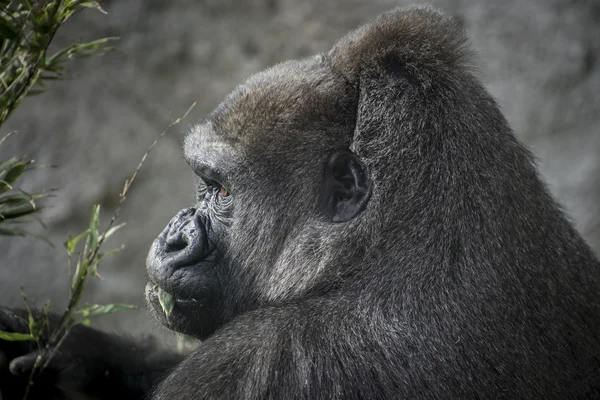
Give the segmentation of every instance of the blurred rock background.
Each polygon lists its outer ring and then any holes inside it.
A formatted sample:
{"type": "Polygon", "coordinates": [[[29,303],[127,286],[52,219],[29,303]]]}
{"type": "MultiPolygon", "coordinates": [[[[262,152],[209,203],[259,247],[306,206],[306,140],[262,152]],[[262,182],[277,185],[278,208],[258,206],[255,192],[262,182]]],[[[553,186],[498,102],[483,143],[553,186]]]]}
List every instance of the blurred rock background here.
{"type": "MultiPolygon", "coordinates": [[[[0,159],[25,152],[41,164],[57,164],[57,169],[43,169],[27,176],[31,188],[59,188],[44,216],[55,250],[37,239],[1,237],[0,245],[0,305],[22,305],[20,285],[38,305],[50,298],[55,310],[60,311],[68,296],[66,257],[62,244],[68,235],[85,230],[93,203],[102,203],[104,224],[108,222],[126,178],[130,176],[147,147],[174,117],[181,116],[194,101],[198,103],[187,123],[191,123],[214,108],[229,91],[250,75],[277,62],[328,50],[340,36],[385,10],[412,2],[377,0],[107,0],[102,3],[109,15],[85,10],[67,23],[55,41],[59,45],[108,36],[119,36],[118,51],[73,63],[67,80],[53,83],[46,94],[27,99],[5,125],[3,134],[15,129],[19,132],[0,148],[0,159]]],[[[600,19],[600,0],[431,0],[433,4],[458,17],[468,30],[478,57],[481,78],[498,101],[515,130],[538,157],[543,176],[592,247],[600,251],[600,19]]],[[[185,128],[183,124],[162,141],[152,154],[131,191],[119,220],[129,225],[107,245],[127,244],[124,252],[106,260],[100,268],[104,281],[90,280],[86,301],[101,303],[118,302],[140,304],[140,310],[97,320],[96,326],[138,334],[156,326],[145,310],[142,293],[145,283],[144,260],[151,242],[178,209],[193,203],[195,180],[182,158],[177,132],[185,128]]]]}

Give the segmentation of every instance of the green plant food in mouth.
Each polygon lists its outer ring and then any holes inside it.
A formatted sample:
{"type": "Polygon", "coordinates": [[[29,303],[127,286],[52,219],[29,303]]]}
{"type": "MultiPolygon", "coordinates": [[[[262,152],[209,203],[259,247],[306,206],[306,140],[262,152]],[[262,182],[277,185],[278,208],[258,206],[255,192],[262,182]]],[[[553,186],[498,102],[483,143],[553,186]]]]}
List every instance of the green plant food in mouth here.
{"type": "Polygon", "coordinates": [[[158,290],[158,299],[164,313],[167,317],[168,318],[172,312],[175,305],[175,298],[170,294],[159,287],[158,290]]]}

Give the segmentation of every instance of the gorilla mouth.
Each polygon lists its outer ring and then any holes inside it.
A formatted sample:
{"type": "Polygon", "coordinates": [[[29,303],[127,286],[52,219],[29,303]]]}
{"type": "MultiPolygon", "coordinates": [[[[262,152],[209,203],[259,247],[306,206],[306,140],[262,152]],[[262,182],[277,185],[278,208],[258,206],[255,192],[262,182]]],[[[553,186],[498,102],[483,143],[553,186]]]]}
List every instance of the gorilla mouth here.
{"type": "MultiPolygon", "coordinates": [[[[157,301],[160,308],[162,308],[158,299],[158,292],[160,287],[157,284],[150,280],[146,286],[146,294],[149,300],[157,301]]],[[[178,305],[184,305],[198,303],[197,299],[188,299],[180,298],[170,293],[169,294],[175,298],[175,303],[174,312],[178,305]]],[[[161,290],[165,290],[162,287],[161,290]]]]}
{"type": "Polygon", "coordinates": [[[159,286],[152,281],[149,281],[146,286],[145,291],[146,299],[161,323],[170,329],[180,331],[179,325],[187,319],[186,317],[193,313],[195,308],[200,304],[196,299],[185,299],[179,298],[171,294],[174,298],[175,304],[171,313],[169,316],[166,315],[160,303],[158,294],[159,286]]]}

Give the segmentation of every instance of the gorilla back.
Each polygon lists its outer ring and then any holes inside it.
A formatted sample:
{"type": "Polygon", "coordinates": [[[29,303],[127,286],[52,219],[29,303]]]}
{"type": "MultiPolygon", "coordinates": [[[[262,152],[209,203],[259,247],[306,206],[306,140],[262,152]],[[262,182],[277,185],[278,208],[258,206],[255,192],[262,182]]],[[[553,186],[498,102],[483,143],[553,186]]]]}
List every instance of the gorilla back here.
{"type": "MultiPolygon", "coordinates": [[[[185,158],[199,177],[198,204],[177,214],[153,244],[146,263],[150,282],[145,293],[155,316],[168,327],[204,339],[200,346],[168,374],[153,391],[155,399],[353,399],[600,398],[600,263],[551,197],[538,176],[530,153],[519,143],[492,98],[475,78],[464,32],[454,20],[426,7],[393,10],[342,38],[327,54],[280,64],[250,78],[183,138],[185,158]],[[159,305],[161,290],[176,299],[172,311],[159,305]]],[[[121,364],[120,374],[134,374],[121,364]]]]}

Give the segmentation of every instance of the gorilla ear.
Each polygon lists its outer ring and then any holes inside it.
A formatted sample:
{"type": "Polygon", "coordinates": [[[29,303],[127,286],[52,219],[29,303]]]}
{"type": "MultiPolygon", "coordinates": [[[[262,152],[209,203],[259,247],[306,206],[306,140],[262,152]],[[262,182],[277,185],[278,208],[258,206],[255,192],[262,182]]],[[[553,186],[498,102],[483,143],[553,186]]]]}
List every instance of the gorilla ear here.
{"type": "Polygon", "coordinates": [[[322,193],[322,201],[324,214],[333,222],[345,222],[351,220],[363,211],[370,198],[372,187],[372,183],[366,167],[362,161],[356,156],[347,150],[337,150],[328,158],[325,169],[325,184],[322,193]]]}

